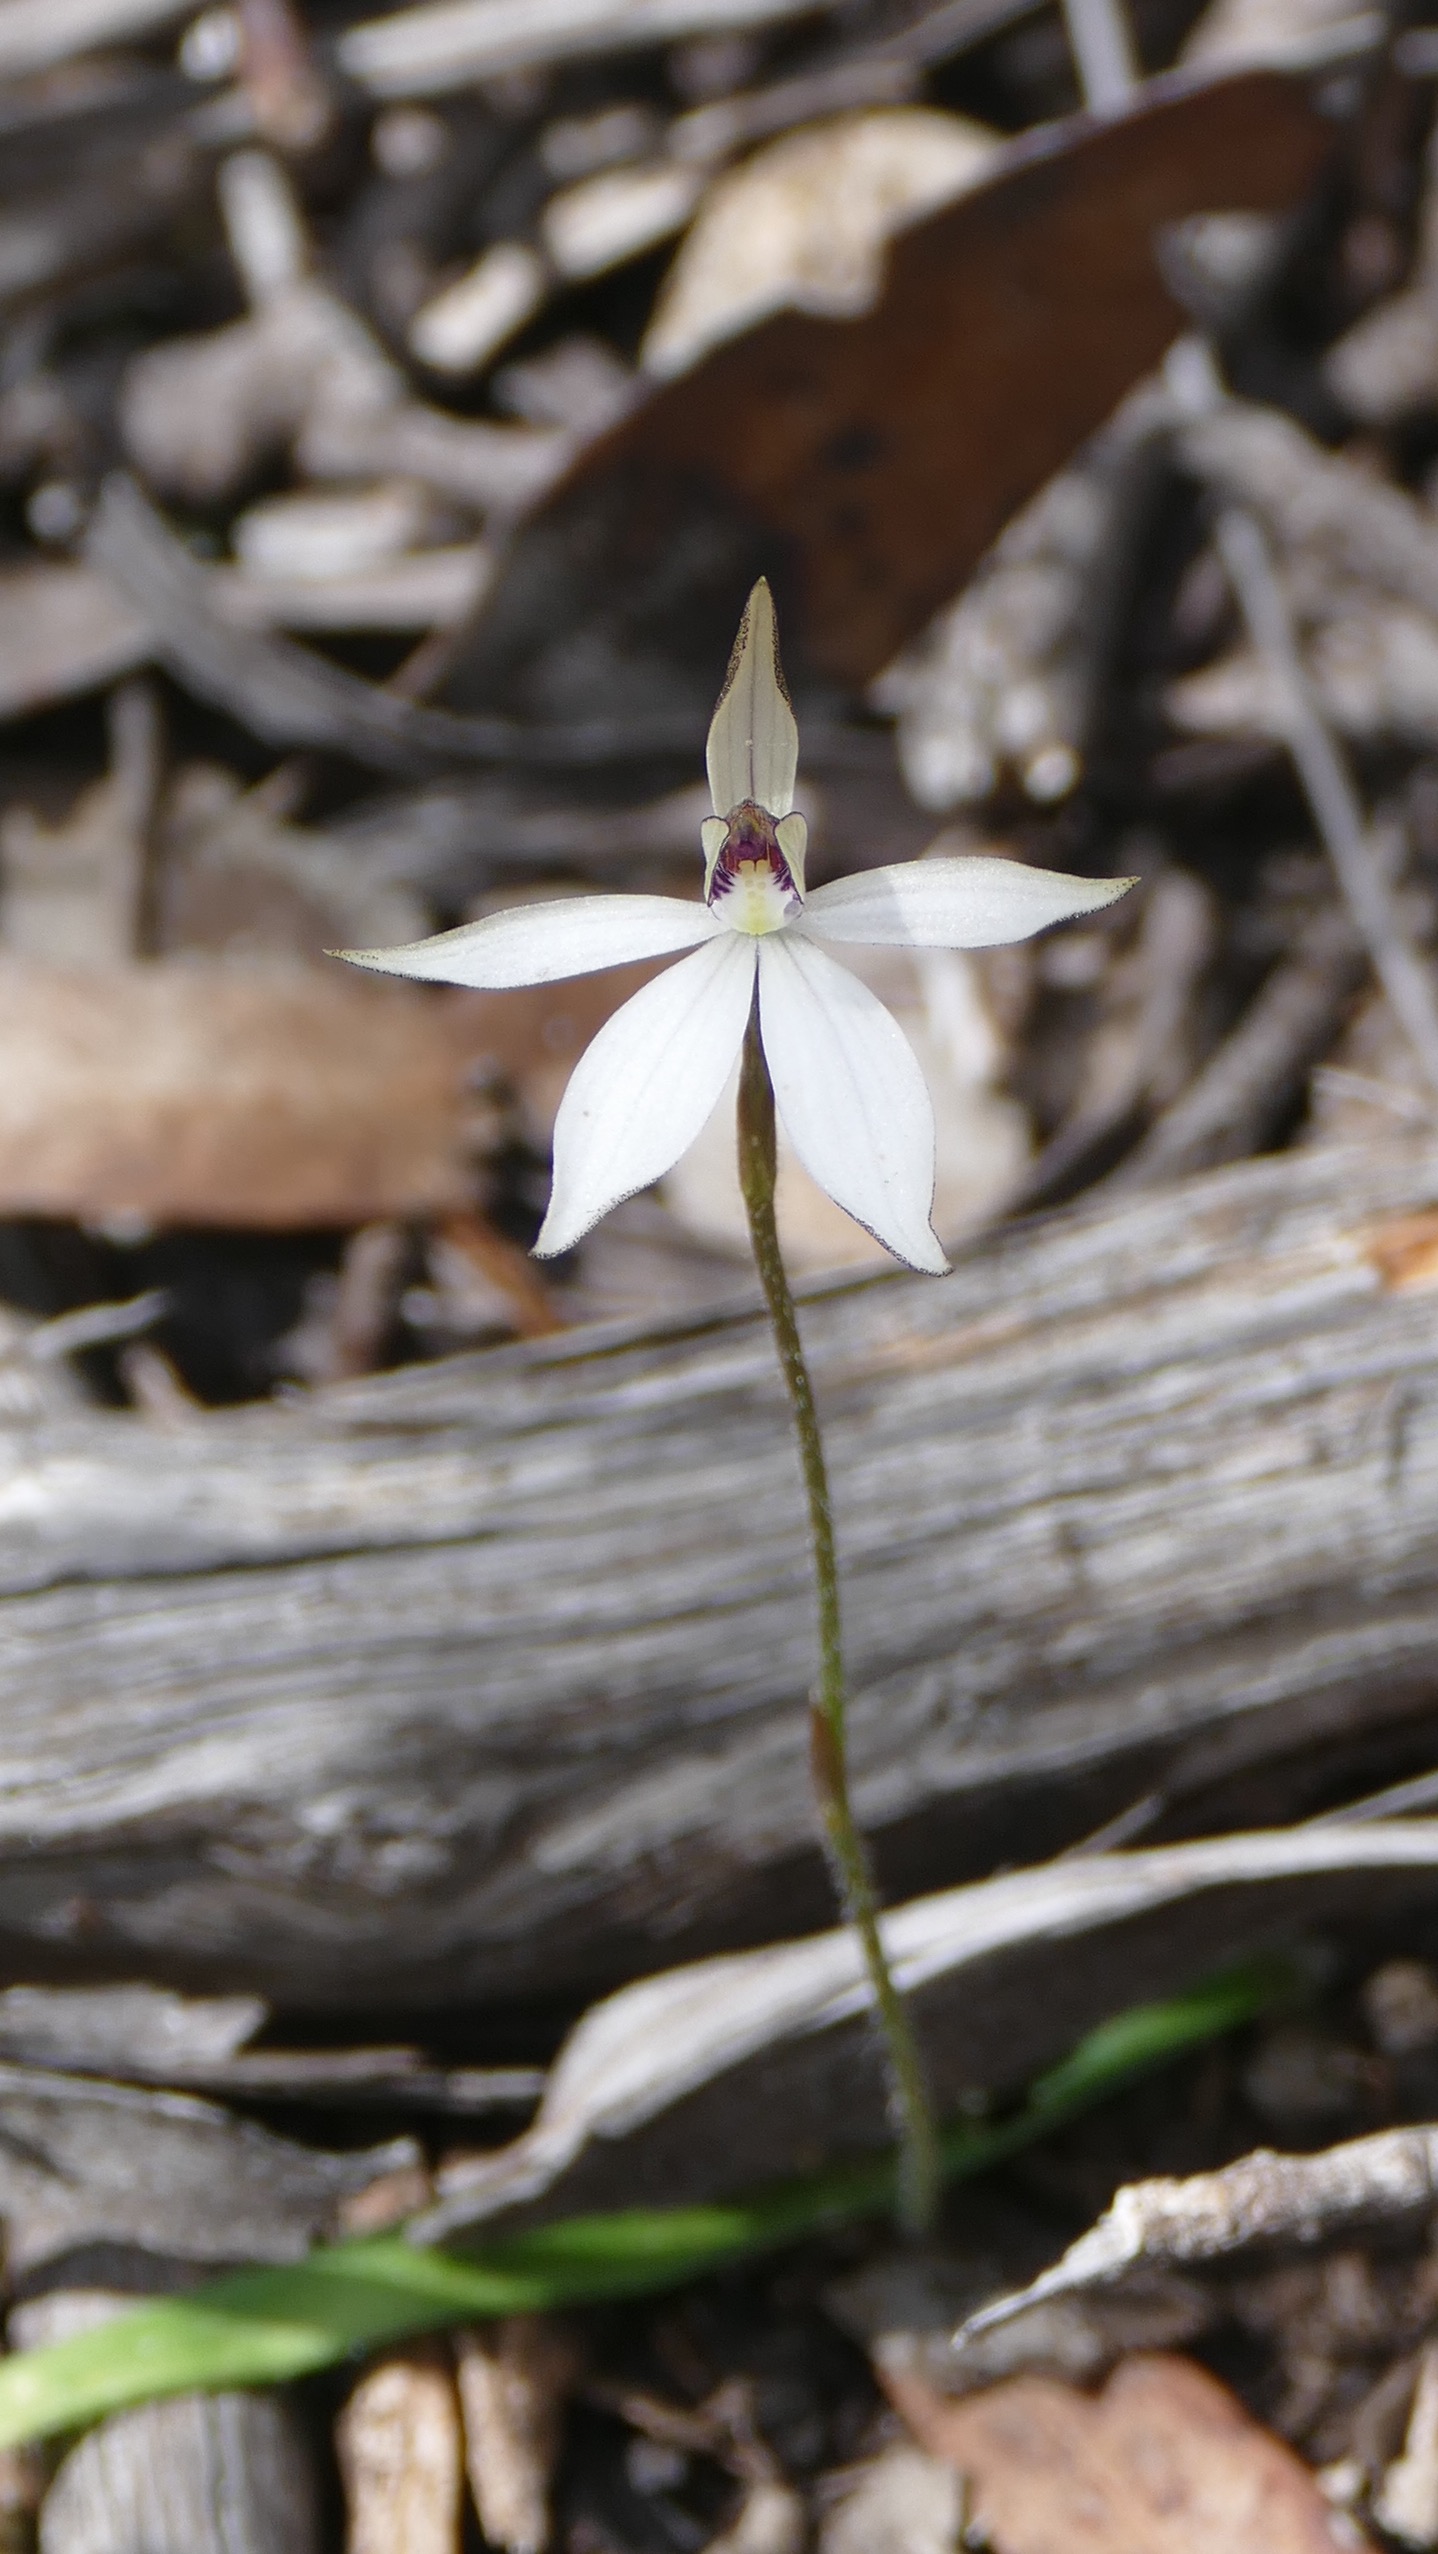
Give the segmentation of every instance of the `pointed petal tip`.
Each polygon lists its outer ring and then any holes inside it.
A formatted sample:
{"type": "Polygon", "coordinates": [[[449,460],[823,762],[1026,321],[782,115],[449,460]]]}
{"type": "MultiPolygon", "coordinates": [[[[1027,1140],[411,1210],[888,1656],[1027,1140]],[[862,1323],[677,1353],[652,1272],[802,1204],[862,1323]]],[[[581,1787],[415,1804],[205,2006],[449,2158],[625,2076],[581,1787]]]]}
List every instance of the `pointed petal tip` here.
{"type": "Polygon", "coordinates": [[[931,1236],[932,1248],[923,1255],[904,1259],[904,1263],[919,1273],[942,1276],[952,1273],[952,1264],[937,1239],[931,1236]]]}

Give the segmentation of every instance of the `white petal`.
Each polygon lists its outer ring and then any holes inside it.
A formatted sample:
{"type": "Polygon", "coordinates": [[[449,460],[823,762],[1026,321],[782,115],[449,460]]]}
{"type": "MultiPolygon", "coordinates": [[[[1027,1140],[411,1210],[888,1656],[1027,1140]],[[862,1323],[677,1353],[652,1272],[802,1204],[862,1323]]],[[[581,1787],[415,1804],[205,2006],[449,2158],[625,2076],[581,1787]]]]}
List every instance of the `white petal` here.
{"type": "Polygon", "coordinates": [[[949,1266],[929,1226],[936,1168],[933,1108],[919,1063],[892,1014],[857,978],[792,929],[760,941],[759,986],[761,1033],[783,1125],[803,1166],[840,1206],[899,1258],[917,1268],[941,1275],[949,1266]]]}
{"type": "Polygon", "coordinates": [[[707,764],[715,813],[726,818],[744,801],[754,801],[778,818],[792,809],[797,764],[798,730],[781,671],[773,598],[766,580],[760,579],[750,594],[708,737],[707,764]]]}
{"type": "Polygon", "coordinates": [[[658,896],[600,895],[536,903],[511,909],[413,943],[375,950],[334,952],[352,963],[383,973],[496,990],[549,982],[631,962],[673,954],[713,938],[724,926],[700,903],[658,896]]]}
{"type": "Polygon", "coordinates": [[[1128,890],[1134,879],[1086,880],[990,856],[976,855],[922,860],[874,870],[827,884],[808,897],[802,928],[830,942],[911,947],[973,948],[1022,940],[1058,921],[1102,909],[1128,890]]]}
{"type": "Polygon", "coordinates": [[[698,951],[636,994],[614,1014],[583,1054],[569,1082],[555,1123],[552,1201],[534,1249],[539,1257],[563,1253],[618,1202],[662,1177],[697,1136],[721,1095],[742,1042],[751,1004],[757,944],[721,928],[717,944],[698,951]]]}

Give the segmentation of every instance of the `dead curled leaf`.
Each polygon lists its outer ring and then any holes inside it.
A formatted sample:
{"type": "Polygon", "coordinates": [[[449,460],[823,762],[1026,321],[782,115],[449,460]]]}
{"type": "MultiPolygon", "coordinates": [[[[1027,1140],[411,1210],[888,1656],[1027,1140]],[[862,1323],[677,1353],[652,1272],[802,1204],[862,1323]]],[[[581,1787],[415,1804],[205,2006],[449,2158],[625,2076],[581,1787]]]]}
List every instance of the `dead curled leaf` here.
{"type": "Polygon", "coordinates": [[[1152,256],[1155,228],[1222,203],[1268,208],[1295,201],[1332,147],[1303,78],[1248,67],[1216,77],[1178,74],[1145,83],[1141,105],[1112,119],[1072,118],[1025,135],[999,152],[985,181],[893,239],[881,298],[859,318],[782,309],[713,348],[586,451],[518,537],[447,695],[458,705],[504,697],[530,670],[536,592],[571,655],[576,628],[607,625],[614,590],[635,591],[646,563],[666,561],[706,504],[741,595],[759,551],[770,562],[779,543],[795,569],[786,625],[792,652],[847,683],[868,681],[962,585],[997,532],[1164,351],[1182,323],[1152,256]]]}
{"type": "Polygon", "coordinates": [[[1125,2360],[1097,2396],[1047,2376],[1024,2375],[957,2402],[948,2402],[911,2377],[886,2380],[894,2403],[923,2447],[959,2468],[969,2482],[971,2520],[997,2554],[1336,2554],[1365,2542],[1351,2521],[1331,2508],[1298,2455],[1253,2420],[1227,2388],[1195,2362],[1167,2354],[1140,2354],[1125,2360]]]}
{"type": "Polygon", "coordinates": [[[496,1071],[532,1088],[531,1106],[542,1122],[548,1091],[627,988],[605,978],[597,994],[569,986],[516,997],[421,993],[298,965],[257,972],[191,958],[71,970],[0,958],[0,1213],[275,1228],[347,1226],[379,1218],[461,1214],[474,1205],[478,1162],[496,1139],[495,1109],[483,1090],[496,1071]]]}

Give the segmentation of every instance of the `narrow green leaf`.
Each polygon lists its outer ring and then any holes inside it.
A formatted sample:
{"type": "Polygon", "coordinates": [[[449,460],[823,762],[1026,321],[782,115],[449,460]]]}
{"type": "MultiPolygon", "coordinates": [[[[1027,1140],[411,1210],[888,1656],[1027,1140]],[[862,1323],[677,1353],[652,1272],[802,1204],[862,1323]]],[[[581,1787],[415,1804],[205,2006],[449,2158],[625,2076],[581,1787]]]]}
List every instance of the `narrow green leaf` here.
{"type": "MultiPolygon", "coordinates": [[[[649,2293],[842,2220],[885,2210],[894,2194],[893,2158],[885,2157],[788,2183],[734,2202],[569,2219],[505,2239],[467,2256],[411,2245],[398,2233],[324,2248],[293,2267],[248,2269],[207,2283],[189,2296],[157,2299],[71,2340],[0,2360],[0,2449],[81,2427],[111,2412],[169,2394],[286,2383],[356,2353],[455,2323],[649,2293]]],[[[1004,2119],[959,2123],[944,2136],[944,2165],[949,2178],[969,2177],[1006,2158],[1131,2079],[1292,1995],[1299,1980],[1290,1964],[1269,1961],[1230,1971],[1184,1996],[1129,2011],[1090,2032],[1069,2057],[1034,2083],[1025,2105],[1004,2119]]]]}

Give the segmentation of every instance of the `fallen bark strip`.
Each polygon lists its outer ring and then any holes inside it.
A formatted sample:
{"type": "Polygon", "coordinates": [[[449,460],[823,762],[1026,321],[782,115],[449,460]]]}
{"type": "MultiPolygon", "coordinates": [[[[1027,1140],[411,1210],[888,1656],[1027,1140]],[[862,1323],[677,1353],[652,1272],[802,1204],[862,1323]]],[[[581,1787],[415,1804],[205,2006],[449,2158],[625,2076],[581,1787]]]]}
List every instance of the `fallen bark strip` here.
{"type": "MultiPolygon", "coordinates": [[[[709,2201],[886,2147],[890,2133],[885,2084],[858,1952],[850,1934],[833,1930],[808,1940],[679,1969],[634,1984],[585,2015],[554,2064],[535,2122],[505,2148],[442,2169],[437,2204],[410,2224],[415,2241],[443,2243],[632,2203],[638,2191],[651,2207],[709,2201]]],[[[937,2111],[948,2118],[984,2096],[1015,2093],[1113,2012],[1116,1978],[1135,2002],[1182,1992],[1225,1960],[1359,1920],[1428,1920],[1438,1906],[1438,1822],[1418,1821],[1239,1835],[1144,1852],[1063,1860],[920,1900],[884,1917],[885,1941],[897,1983],[910,1999],[937,2111]]]]}
{"type": "MultiPolygon", "coordinates": [[[[0,1954],[15,1975],[145,1972],[209,1991],[240,1986],[283,2008],[371,2010],[614,1981],[660,1962],[827,1921],[804,1766],[803,1701],[812,1665],[811,1593],[781,1390],[764,1333],[744,1309],[643,1337],[596,1331],[323,1392],[299,1407],[207,1415],[179,1434],[108,1413],[10,1427],[0,1461],[0,1954]]],[[[1046,1852],[1151,1794],[1159,1832],[1290,1815],[1422,1758],[1438,1687],[1438,1147],[1410,1143],[1282,1157],[1012,1229],[967,1249],[951,1279],[852,1282],[813,1300],[804,1318],[831,1439],[853,1663],[858,1798],[896,1895],[1046,1852]]]]}
{"type": "Polygon", "coordinates": [[[1438,2127],[1423,2125],[1385,2130],[1314,2154],[1284,2154],[1261,2148],[1222,2169],[1180,2179],[1164,2177],[1122,2186],[1106,2213],[1030,2286],[990,2303],[969,2317],[956,2338],[962,2343],[1057,2299],[1104,2292],[1137,2275],[1173,2269],[1204,2269],[1283,2249],[1343,2243],[1379,2229],[1414,2231],[1430,2217],[1438,2196],[1438,2127]]]}

